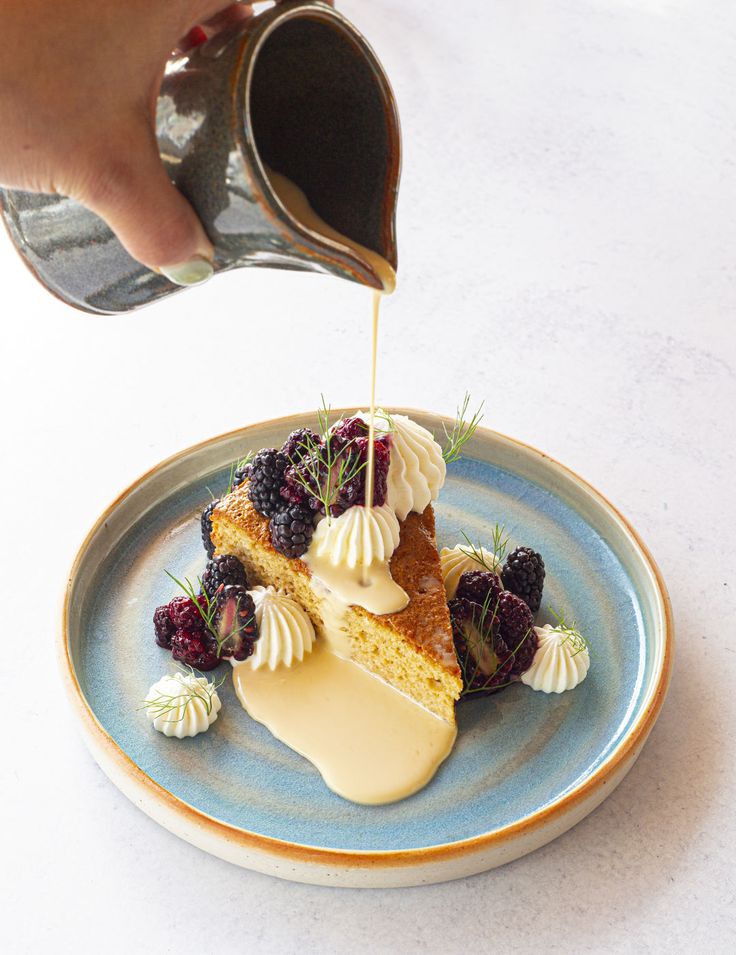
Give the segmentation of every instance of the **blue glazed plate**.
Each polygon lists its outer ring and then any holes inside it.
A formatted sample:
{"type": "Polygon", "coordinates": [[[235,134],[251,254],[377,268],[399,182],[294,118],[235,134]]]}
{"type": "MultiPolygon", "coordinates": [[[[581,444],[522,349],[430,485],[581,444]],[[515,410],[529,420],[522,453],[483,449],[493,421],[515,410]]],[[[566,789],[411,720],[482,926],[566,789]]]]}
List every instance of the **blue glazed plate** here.
{"type": "MultiPolygon", "coordinates": [[[[462,703],[458,709],[459,736],[455,749],[428,787],[405,801],[382,807],[355,806],[328,791],[316,770],[248,717],[234,696],[229,672],[220,693],[224,708],[208,733],[192,739],[169,739],[154,731],[138,706],[150,687],[170,666],[170,656],[152,642],[152,609],[172,597],[172,585],[163,568],[194,580],[204,567],[198,520],[203,505],[226,486],[231,462],[249,449],[278,445],[291,429],[312,423],[309,414],[248,427],[189,449],[162,463],[129,488],[101,517],[83,545],[72,570],[64,608],[61,660],[69,692],[92,752],[113,781],[154,819],[201,848],[241,865],[293,879],[324,884],[379,886],[419,884],[455,878],[496,866],[539,847],[572,826],[600,803],[630,768],[656,718],[667,688],[672,654],[671,614],[666,592],[654,562],[634,532],[610,504],[580,478],[536,450],[495,433],[479,429],[462,460],[451,465],[436,509],[438,545],[454,545],[465,531],[473,540],[487,541],[494,522],[504,523],[514,543],[530,544],[543,553],[548,573],[540,622],[551,621],[550,608],[566,611],[589,638],[592,664],[587,680],[573,692],[548,696],[518,684],[491,698],[462,703]]],[[[445,418],[407,410],[414,419],[438,433],[445,418]]]]}

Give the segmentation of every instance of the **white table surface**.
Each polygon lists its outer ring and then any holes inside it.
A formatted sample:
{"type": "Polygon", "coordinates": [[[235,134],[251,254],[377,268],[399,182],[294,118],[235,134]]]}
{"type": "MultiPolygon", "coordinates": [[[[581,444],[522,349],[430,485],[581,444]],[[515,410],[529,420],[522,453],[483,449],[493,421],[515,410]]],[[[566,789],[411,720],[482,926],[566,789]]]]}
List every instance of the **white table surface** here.
{"type": "Polygon", "coordinates": [[[627,0],[359,3],[341,5],[374,43],[395,85],[402,115],[405,153],[399,217],[400,283],[382,326],[379,396],[382,401],[451,412],[465,389],[487,401],[487,425],[536,445],[581,473],[622,508],[652,548],[670,588],[679,632],[674,677],[662,715],[630,776],[596,812],[555,843],[498,871],[441,886],[393,891],[329,890],[280,882],[213,859],[156,826],[108,782],[84,748],[60,689],[54,653],[61,591],[73,553],[100,510],[142,471],[184,446],[252,421],[313,407],[323,390],[334,404],[366,404],[369,302],[362,289],[327,278],[265,271],[231,274],[132,317],[96,318],[64,308],[38,285],[0,238],[2,290],[3,528],[2,864],[0,870],[2,933],[12,952],[176,952],[341,953],[538,952],[732,952],[736,950],[734,864],[735,648],[733,555],[736,382],[736,9],[727,1],[627,0]],[[207,361],[224,341],[231,350],[227,374],[207,361]]]}

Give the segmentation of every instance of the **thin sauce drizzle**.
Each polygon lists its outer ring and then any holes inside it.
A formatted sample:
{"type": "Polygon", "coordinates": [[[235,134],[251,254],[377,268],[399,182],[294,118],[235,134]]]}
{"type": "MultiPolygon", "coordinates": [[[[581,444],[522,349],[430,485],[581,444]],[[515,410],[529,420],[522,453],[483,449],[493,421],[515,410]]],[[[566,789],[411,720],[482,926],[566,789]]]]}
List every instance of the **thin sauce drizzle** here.
{"type": "MultiPolygon", "coordinates": [[[[382,292],[374,290],[372,294],[372,337],[371,360],[370,400],[367,468],[365,490],[365,507],[373,507],[375,472],[375,424],[376,390],[377,349],[379,314],[382,292]]],[[[363,586],[370,586],[369,568],[364,565],[362,577],[363,586]]]]}
{"type": "MultiPolygon", "coordinates": [[[[345,246],[371,265],[382,284],[382,288],[372,290],[372,334],[368,457],[366,465],[365,506],[372,507],[375,482],[375,426],[377,347],[380,305],[382,297],[393,292],[396,284],[396,273],[392,266],[383,256],[342,234],[327,223],[316,213],[302,189],[283,175],[271,169],[266,169],[270,185],[281,203],[296,220],[311,231],[345,246]]],[[[361,582],[364,587],[370,587],[372,583],[368,566],[362,568],[361,582]]]]}

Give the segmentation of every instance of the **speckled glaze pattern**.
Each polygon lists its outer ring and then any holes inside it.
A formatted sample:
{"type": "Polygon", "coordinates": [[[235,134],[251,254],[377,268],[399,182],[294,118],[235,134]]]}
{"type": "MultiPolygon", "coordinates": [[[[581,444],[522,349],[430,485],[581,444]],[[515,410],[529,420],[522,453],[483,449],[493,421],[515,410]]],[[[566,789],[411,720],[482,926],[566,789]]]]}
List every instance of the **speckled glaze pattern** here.
{"type": "MultiPolygon", "coordinates": [[[[235,698],[229,676],[220,691],[223,707],[217,722],[205,736],[180,741],[162,738],[135,709],[150,685],[171,665],[170,656],[153,643],[151,614],[173,594],[164,568],[193,579],[205,565],[198,532],[198,513],[210,494],[226,485],[230,461],[248,449],[279,443],[291,428],[311,423],[307,415],[256,426],[208,442],[163,463],[117,500],[85,542],[71,575],[62,640],[62,667],[93,753],[116,783],[158,821],[193,842],[234,862],[298,880],[347,885],[396,885],[440,881],[501,864],[552,839],[597,806],[630,767],[659,710],[668,682],[672,636],[667,595],[649,556],[617,513],[582,481],[535,450],[488,431],[478,431],[466,458],[452,465],[436,509],[439,546],[455,544],[464,530],[473,540],[486,541],[493,523],[503,521],[514,542],[531,544],[543,553],[548,571],[540,622],[550,621],[552,607],[573,615],[591,643],[591,671],[586,681],[571,694],[547,696],[519,684],[494,697],[459,705],[457,746],[428,787],[401,803],[380,807],[356,806],[330,793],[314,768],[247,717],[235,698]]],[[[423,424],[438,431],[442,418],[410,411],[423,424]]]]}
{"type": "MultiPolygon", "coordinates": [[[[293,219],[270,189],[264,163],[290,177],[306,190],[314,207],[340,231],[381,254],[396,268],[395,214],[401,151],[398,114],[389,81],[365,38],[338,12],[322,2],[289,2],[263,12],[239,27],[226,31],[168,64],[157,104],[157,134],[161,156],[171,179],[195,208],[215,248],[215,272],[242,267],[268,267],[323,272],[377,288],[383,287],[372,266],[345,246],[320,237],[293,219]]],[[[72,306],[98,314],[124,313],[182,289],[132,259],[103,221],[71,198],[0,189],[0,210],[9,234],[29,268],[50,291],[72,306]]]]}

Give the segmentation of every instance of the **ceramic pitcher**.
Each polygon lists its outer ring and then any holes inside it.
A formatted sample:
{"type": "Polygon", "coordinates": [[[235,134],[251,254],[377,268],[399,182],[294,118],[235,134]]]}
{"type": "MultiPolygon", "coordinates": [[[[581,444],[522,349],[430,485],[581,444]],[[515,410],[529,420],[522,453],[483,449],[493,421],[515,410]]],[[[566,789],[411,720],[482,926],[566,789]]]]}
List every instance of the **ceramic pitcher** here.
{"type": "MultiPolygon", "coordinates": [[[[317,213],[336,230],[380,254],[396,268],[395,211],[400,165],[400,135],[396,104],[388,79],[366,40],[344,16],[322,2],[295,2],[275,6],[168,63],[157,106],[157,133],[161,157],[173,182],[194,206],[215,248],[215,272],[254,266],[323,272],[378,288],[382,285],[372,266],[348,247],[315,234],[291,216],[271,189],[266,168],[282,173],[302,188],[317,213]]],[[[31,270],[48,289],[70,305],[93,313],[110,314],[136,309],[182,289],[133,260],[101,219],[70,198],[0,190],[3,217],[12,239],[31,270]]]]}

